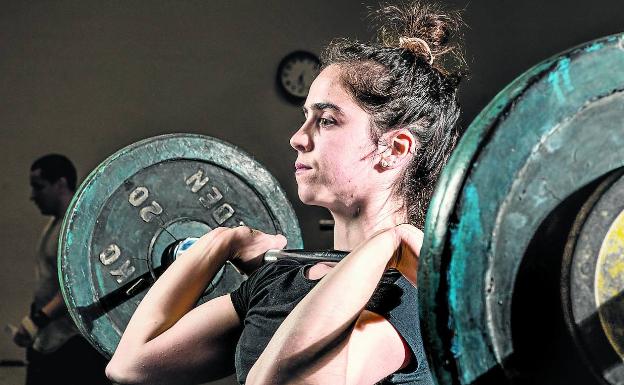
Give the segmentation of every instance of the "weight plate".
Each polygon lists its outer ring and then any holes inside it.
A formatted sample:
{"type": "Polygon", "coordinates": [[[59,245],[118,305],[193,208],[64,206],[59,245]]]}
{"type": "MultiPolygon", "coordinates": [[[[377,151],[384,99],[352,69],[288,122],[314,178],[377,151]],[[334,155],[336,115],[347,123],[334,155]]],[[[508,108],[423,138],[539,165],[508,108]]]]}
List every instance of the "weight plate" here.
{"type": "Polygon", "coordinates": [[[624,164],[624,70],[624,34],[607,37],[579,46],[538,64],[506,87],[477,117],[467,130],[442,174],[428,212],[419,273],[421,320],[432,368],[440,384],[471,384],[501,369],[507,375],[505,365],[514,352],[511,310],[516,276],[524,255],[539,227],[553,210],[580,189],[624,164]]]}
{"type": "MultiPolygon", "coordinates": [[[[218,226],[236,226],[243,224],[268,233],[283,233],[291,248],[302,248],[302,241],[299,226],[292,207],[275,179],[256,161],[236,147],[211,137],[189,134],[170,134],[147,139],[131,145],[110,156],[87,177],[76,193],[64,220],[59,248],[59,275],[62,291],[70,313],[82,334],[107,358],[112,355],[131,316],[149,287],[171,261],[162,258],[166,248],[177,240],[189,237],[198,237],[218,226]]],[[[227,263],[217,274],[202,297],[199,303],[234,290],[244,278],[227,263]]]]}
{"type": "Polygon", "coordinates": [[[573,336],[577,347],[594,373],[604,384],[617,385],[624,384],[624,179],[619,172],[603,182],[583,207],[578,216],[569,238],[563,265],[562,282],[562,299],[568,327],[573,336]]]}

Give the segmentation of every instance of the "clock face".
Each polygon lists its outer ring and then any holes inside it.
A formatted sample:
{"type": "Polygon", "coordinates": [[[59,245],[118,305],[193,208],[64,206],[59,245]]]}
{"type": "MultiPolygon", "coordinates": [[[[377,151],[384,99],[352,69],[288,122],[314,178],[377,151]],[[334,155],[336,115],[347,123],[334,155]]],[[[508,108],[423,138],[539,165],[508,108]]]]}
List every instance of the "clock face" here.
{"type": "Polygon", "coordinates": [[[319,70],[319,59],[312,53],[304,51],[295,51],[284,58],[281,62],[278,68],[277,78],[279,87],[285,92],[286,96],[294,102],[301,102],[307,96],[310,85],[318,74],[319,70]]]}

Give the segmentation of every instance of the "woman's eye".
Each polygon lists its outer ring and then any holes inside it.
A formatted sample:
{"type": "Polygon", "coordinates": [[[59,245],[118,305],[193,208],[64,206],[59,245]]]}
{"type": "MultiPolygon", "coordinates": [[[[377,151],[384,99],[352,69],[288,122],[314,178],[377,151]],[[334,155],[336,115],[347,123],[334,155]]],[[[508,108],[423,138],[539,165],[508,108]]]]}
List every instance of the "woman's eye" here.
{"type": "Polygon", "coordinates": [[[335,122],[335,121],[331,119],[327,118],[319,118],[319,126],[324,127],[330,126],[336,123],[335,122]]]}

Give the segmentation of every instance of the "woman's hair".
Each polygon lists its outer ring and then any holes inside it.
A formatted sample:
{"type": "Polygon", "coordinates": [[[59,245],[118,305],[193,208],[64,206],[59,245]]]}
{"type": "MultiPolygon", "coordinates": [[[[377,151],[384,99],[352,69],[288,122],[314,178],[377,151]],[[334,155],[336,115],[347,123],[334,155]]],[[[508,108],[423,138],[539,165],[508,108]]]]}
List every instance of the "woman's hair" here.
{"type": "Polygon", "coordinates": [[[376,42],[364,43],[342,39],[332,41],[322,55],[322,68],[336,64],[341,70],[341,81],[358,105],[372,116],[370,137],[376,144],[383,133],[396,129],[407,128],[414,134],[417,141],[417,150],[413,159],[396,185],[394,194],[402,199],[406,208],[408,221],[419,227],[423,226],[427,208],[435,183],[459,136],[459,130],[455,127],[460,110],[457,100],[457,90],[464,64],[459,44],[458,31],[463,24],[457,12],[445,12],[439,5],[418,1],[408,4],[386,5],[372,15],[379,25],[379,35],[376,42]]]}

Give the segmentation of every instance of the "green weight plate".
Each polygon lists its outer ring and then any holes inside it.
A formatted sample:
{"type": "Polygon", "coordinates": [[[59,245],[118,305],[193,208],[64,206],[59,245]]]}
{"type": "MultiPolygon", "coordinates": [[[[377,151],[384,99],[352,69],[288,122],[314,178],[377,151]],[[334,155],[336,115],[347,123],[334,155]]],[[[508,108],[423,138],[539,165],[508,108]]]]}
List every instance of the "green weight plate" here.
{"type": "Polygon", "coordinates": [[[424,337],[433,370],[440,384],[478,384],[496,371],[509,376],[507,364],[514,353],[515,342],[512,335],[512,301],[516,279],[524,255],[543,222],[559,206],[578,191],[613,170],[624,165],[624,34],[599,39],[564,52],[533,67],[510,84],[481,112],[469,127],[441,176],[427,216],[419,275],[421,318],[424,337]]]}
{"type": "MultiPolygon", "coordinates": [[[[275,179],[256,161],[236,147],[211,137],[189,134],[170,134],[147,139],[131,145],[110,156],[87,177],[76,193],[64,220],[59,248],[59,275],[63,294],[71,315],[83,335],[105,356],[111,356],[129,319],[148,289],[170,262],[162,259],[165,249],[177,240],[189,237],[199,237],[215,227],[246,225],[268,233],[281,233],[285,235],[291,248],[302,248],[302,240],[297,220],[291,205],[275,179]]],[[[215,276],[199,303],[231,291],[245,278],[227,263],[215,276]]]]}

